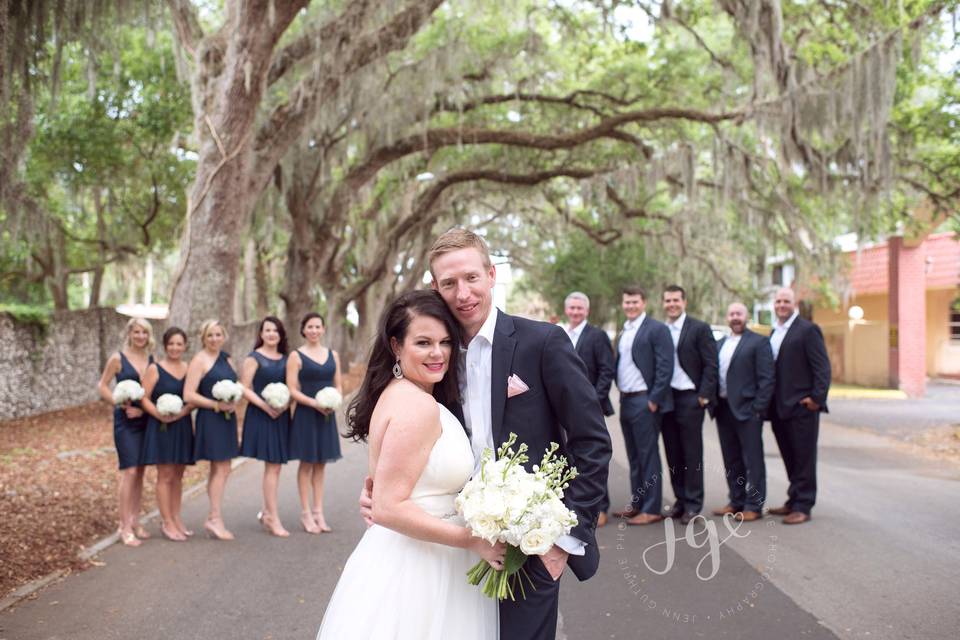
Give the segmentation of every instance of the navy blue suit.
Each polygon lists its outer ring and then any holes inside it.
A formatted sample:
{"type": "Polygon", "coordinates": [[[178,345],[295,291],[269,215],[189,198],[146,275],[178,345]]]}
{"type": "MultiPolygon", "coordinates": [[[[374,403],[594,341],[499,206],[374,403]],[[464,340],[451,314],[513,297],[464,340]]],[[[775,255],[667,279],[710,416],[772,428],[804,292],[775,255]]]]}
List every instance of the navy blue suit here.
{"type": "Polygon", "coordinates": [[[686,315],[676,348],[678,364],[694,384],[694,390],[672,390],[674,410],[664,413],[662,427],[663,440],[673,491],[676,498],[672,513],[675,517],[687,513],[700,513],[704,498],[702,428],[705,410],[699,403],[699,398],[706,398],[712,405],[716,398],[717,374],[718,363],[715,338],[709,324],[686,315]]]}
{"type": "MultiPolygon", "coordinates": [[[[761,512],[766,499],[765,467],[762,438],[762,419],[773,393],[774,383],[774,364],[770,343],[765,337],[745,329],[732,355],[726,376],[726,397],[720,397],[712,413],[716,419],[719,439],[727,478],[729,502],[736,510],[761,512]]],[[[724,338],[718,344],[718,352],[729,338],[724,338]]]]}
{"type": "MultiPolygon", "coordinates": [[[[665,324],[646,316],[635,335],[630,351],[634,364],[641,372],[648,391],[635,394],[621,392],[620,418],[630,470],[631,498],[631,507],[644,513],[659,515],[662,507],[661,466],[658,443],[663,413],[673,409],[673,399],[670,386],[674,363],[674,350],[669,331],[665,324]],[[657,404],[657,411],[651,412],[648,407],[648,401],[657,404]]],[[[617,342],[615,367],[620,367],[619,336],[617,342]]],[[[617,383],[620,388],[623,382],[618,379],[617,383]]]]}
{"type": "MultiPolygon", "coordinates": [[[[605,489],[612,447],[595,389],[587,378],[585,367],[564,330],[552,324],[511,316],[498,311],[492,348],[491,377],[491,424],[496,448],[512,433],[529,446],[528,468],[540,461],[545,450],[554,442],[560,445],[559,453],[566,456],[579,473],[565,492],[564,502],[577,513],[578,523],[570,534],[586,544],[584,556],[569,555],[568,564],[579,580],[586,580],[596,572],[599,562],[599,551],[595,536],[595,527],[605,489]],[[515,374],[530,388],[527,392],[507,398],[507,379],[515,374]]],[[[530,557],[525,566],[537,589],[526,589],[527,598],[500,602],[500,640],[554,639],[557,620],[559,582],[552,579],[539,557],[530,557]]],[[[463,421],[462,405],[450,408],[463,421]]]]}
{"type": "Polygon", "coordinates": [[[789,479],[788,498],[785,505],[792,510],[809,514],[816,500],[816,455],[819,426],[819,413],[828,411],[826,403],[831,379],[831,369],[822,332],[817,325],[798,316],[784,337],[776,359],[774,395],[769,409],[773,429],[789,479]],[[810,411],[800,404],[800,399],[809,397],[820,406],[818,411],[810,411]]]}

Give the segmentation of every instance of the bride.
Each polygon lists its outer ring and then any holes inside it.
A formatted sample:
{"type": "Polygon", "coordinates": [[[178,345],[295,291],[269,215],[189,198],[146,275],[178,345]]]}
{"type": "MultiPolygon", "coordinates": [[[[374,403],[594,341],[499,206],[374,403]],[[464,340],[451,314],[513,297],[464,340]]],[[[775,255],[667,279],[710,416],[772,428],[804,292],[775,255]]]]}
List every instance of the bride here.
{"type": "Polygon", "coordinates": [[[493,546],[472,535],[455,512],[454,499],[475,468],[469,439],[458,420],[441,404],[458,401],[457,365],[460,341],[458,325],[437,293],[425,289],[404,294],[391,303],[382,315],[363,384],[348,410],[349,436],[369,443],[368,473],[373,480],[373,513],[376,524],[367,530],[348,561],[327,608],[317,640],[386,639],[433,640],[494,640],[497,636],[497,601],[485,597],[479,588],[468,584],[466,574],[479,556],[501,569],[505,550],[502,544],[493,546]]]}

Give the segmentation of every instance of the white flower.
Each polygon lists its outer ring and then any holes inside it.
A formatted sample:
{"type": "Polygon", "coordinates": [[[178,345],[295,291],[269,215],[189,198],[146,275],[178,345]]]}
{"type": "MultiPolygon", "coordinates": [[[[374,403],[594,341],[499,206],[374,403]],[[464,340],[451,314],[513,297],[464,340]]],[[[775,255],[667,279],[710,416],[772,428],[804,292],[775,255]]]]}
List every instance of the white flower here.
{"type": "Polygon", "coordinates": [[[278,410],[284,408],[290,402],[290,392],[287,386],[281,382],[276,382],[265,385],[260,395],[271,407],[278,410]]]}
{"type": "Polygon", "coordinates": [[[243,386],[232,380],[225,379],[219,381],[212,386],[212,395],[216,400],[224,402],[233,403],[237,402],[242,398],[243,392],[243,386]]]}
{"type": "Polygon", "coordinates": [[[137,401],[143,398],[144,394],[144,390],[140,384],[134,380],[124,380],[117,383],[112,393],[113,402],[118,405],[124,404],[128,402],[137,401]]]}
{"type": "Polygon", "coordinates": [[[342,403],[342,397],[335,387],[326,387],[319,390],[315,396],[315,398],[320,408],[331,409],[335,410],[339,408],[342,403]]]}
{"type": "Polygon", "coordinates": [[[475,520],[471,523],[470,527],[474,535],[482,538],[492,544],[496,542],[500,533],[499,523],[494,519],[487,517],[482,517],[475,520]]]}
{"type": "Polygon", "coordinates": [[[526,533],[521,540],[519,545],[522,552],[526,555],[540,555],[544,554],[552,548],[556,538],[551,536],[551,532],[540,529],[535,529],[526,533]]]}
{"type": "Polygon", "coordinates": [[[162,394],[157,400],[156,405],[158,412],[162,415],[176,415],[180,413],[183,408],[183,401],[179,396],[167,393],[169,394],[162,394]]]}

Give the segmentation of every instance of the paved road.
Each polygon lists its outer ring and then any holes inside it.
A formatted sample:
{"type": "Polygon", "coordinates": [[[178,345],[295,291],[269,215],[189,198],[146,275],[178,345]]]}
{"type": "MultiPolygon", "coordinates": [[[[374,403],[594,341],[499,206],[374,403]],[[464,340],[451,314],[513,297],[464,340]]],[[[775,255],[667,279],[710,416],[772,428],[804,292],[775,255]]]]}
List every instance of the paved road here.
{"type": "MultiPolygon", "coordinates": [[[[661,576],[644,566],[643,553],[652,569],[662,570],[666,564],[663,527],[619,528],[615,522],[601,530],[602,560],[597,578],[581,584],[568,572],[563,578],[560,638],[583,640],[606,638],[890,638],[955,638],[960,619],[956,593],[960,592],[960,516],[957,509],[960,468],[922,459],[876,435],[825,424],[821,434],[820,498],[811,523],[788,528],[773,518],[746,524],[719,550],[714,578],[697,579],[697,567],[709,547],[694,549],[680,538],[673,567],[661,576]]],[[[0,640],[141,638],[148,639],[312,639],[344,562],[364,528],[355,512],[355,498],[365,467],[365,448],[345,443],[346,458],[330,467],[328,519],[336,531],[315,537],[294,529],[298,516],[294,467],[285,468],[281,484],[282,518],[295,535],[283,541],[261,533],[254,518],[259,504],[260,464],[251,462],[236,470],[228,487],[225,515],[238,539],[230,544],[198,538],[182,545],[155,539],[137,550],[114,545],[100,556],[105,565],[68,578],[0,616],[0,640]]],[[[716,507],[726,501],[714,425],[705,425],[707,504],[716,507]]],[[[611,484],[615,503],[627,500],[625,458],[616,420],[609,422],[616,445],[611,484]]],[[[771,504],[780,504],[785,491],[784,472],[771,437],[766,443],[771,504]]],[[[186,520],[199,529],[207,506],[202,494],[185,505],[186,520]]],[[[699,565],[702,577],[711,573],[710,559],[699,565]]],[[[722,522],[713,518],[721,537],[727,536],[722,522]]]]}
{"type": "Polygon", "coordinates": [[[904,438],[917,434],[921,430],[952,425],[960,425],[960,384],[945,382],[932,382],[927,385],[927,393],[924,398],[912,399],[889,399],[829,398],[830,420],[840,425],[867,429],[895,437],[904,438]]]}

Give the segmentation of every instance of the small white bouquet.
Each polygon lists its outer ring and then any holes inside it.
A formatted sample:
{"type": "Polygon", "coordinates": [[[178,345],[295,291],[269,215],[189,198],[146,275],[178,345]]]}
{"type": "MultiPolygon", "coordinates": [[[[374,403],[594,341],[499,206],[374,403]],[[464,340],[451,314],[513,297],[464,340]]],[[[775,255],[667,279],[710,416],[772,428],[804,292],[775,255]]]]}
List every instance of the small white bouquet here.
{"type": "MultiPolygon", "coordinates": [[[[159,396],[156,403],[157,411],[164,416],[174,416],[178,414],[182,411],[184,404],[182,399],[178,395],[166,393],[159,396]]],[[[161,422],[159,429],[162,433],[167,430],[167,423],[161,422]]]]}
{"type": "Polygon", "coordinates": [[[320,408],[336,410],[342,405],[342,397],[339,391],[334,387],[324,387],[316,393],[315,398],[320,408]]]}
{"type": "Polygon", "coordinates": [[[274,409],[279,410],[287,406],[290,400],[290,392],[286,384],[279,382],[274,382],[266,385],[263,389],[260,395],[266,402],[270,406],[274,409]]]}
{"type": "Polygon", "coordinates": [[[144,390],[138,381],[128,379],[117,383],[112,392],[112,398],[115,405],[122,405],[142,399],[144,395],[144,390]]]}
{"type": "Polygon", "coordinates": [[[521,444],[516,452],[512,448],[518,439],[516,433],[510,433],[508,440],[499,448],[496,461],[488,448],[482,455],[480,473],[471,479],[456,498],[456,506],[474,535],[491,543],[504,542],[507,547],[503,570],[495,570],[483,559],[468,572],[468,583],[478,585],[486,578],[482,593],[497,600],[515,599],[514,586],[518,586],[524,598],[523,577],[533,584],[522,568],[527,556],[545,554],[562,535],[566,535],[577,522],[577,515],[563,503],[563,491],[577,474],[576,468],[569,467],[565,457],[555,455],[559,445],[552,442],[539,465],[534,465],[529,473],[522,465],[528,461],[527,444],[521,444]]]}
{"type": "MultiPolygon", "coordinates": [[[[212,388],[212,396],[218,401],[230,403],[237,403],[243,396],[243,386],[237,382],[227,379],[223,379],[214,384],[212,388]]],[[[230,412],[224,411],[224,417],[228,419],[232,416],[230,412]]]]}
{"type": "Polygon", "coordinates": [[[170,416],[177,415],[182,411],[184,404],[182,399],[178,396],[174,394],[167,393],[158,397],[156,404],[157,410],[161,415],[170,416]]]}

